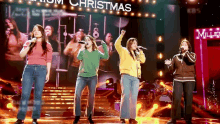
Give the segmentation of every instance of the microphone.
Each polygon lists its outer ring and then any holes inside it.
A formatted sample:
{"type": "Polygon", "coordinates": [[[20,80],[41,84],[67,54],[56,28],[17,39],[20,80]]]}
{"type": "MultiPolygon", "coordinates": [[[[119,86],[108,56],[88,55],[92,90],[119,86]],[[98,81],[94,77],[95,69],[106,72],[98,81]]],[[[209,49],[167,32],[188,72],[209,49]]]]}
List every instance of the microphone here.
{"type": "Polygon", "coordinates": [[[138,49],[147,50],[149,50],[147,48],[142,46],[138,46],[138,49]]]}
{"type": "Polygon", "coordinates": [[[34,47],[34,46],[36,42],[36,38],[32,38],[31,41],[31,43],[29,45],[30,48],[34,47]]]}
{"type": "Polygon", "coordinates": [[[88,43],[82,40],[77,42],[80,44],[84,44],[87,45],[88,43]]]}

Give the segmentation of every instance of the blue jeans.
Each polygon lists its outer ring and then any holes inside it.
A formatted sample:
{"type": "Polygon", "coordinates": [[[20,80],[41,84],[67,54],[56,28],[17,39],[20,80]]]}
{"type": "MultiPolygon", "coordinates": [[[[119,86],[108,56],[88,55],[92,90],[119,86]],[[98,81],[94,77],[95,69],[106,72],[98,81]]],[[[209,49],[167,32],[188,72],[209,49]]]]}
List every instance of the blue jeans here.
{"type": "Polygon", "coordinates": [[[139,87],[139,79],[136,77],[131,76],[127,74],[123,74],[121,77],[121,86],[122,92],[121,99],[120,114],[120,118],[123,119],[135,119],[136,117],[136,111],[137,99],[139,87]]]}
{"type": "Polygon", "coordinates": [[[80,116],[81,114],[81,96],[82,90],[86,87],[84,86],[88,85],[89,91],[89,99],[87,105],[87,111],[86,113],[89,118],[90,114],[92,117],[94,106],[94,101],[96,89],[97,80],[97,76],[89,77],[84,77],[78,76],[77,78],[75,90],[75,116],[80,116]]]}
{"type": "Polygon", "coordinates": [[[17,117],[19,119],[24,120],[25,118],[28,106],[28,103],[30,95],[32,88],[33,82],[35,87],[34,90],[34,103],[32,117],[34,119],[39,119],[41,114],[41,105],[42,93],[44,86],[46,77],[47,69],[45,65],[26,65],[23,72],[22,79],[22,93],[20,103],[20,105],[17,117]]]}

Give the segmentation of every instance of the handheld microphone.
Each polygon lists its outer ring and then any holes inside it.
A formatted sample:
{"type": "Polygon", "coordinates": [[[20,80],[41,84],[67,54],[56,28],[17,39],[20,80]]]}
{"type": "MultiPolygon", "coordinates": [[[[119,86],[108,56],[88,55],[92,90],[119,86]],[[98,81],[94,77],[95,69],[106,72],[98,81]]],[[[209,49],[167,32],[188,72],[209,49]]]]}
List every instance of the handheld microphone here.
{"type": "Polygon", "coordinates": [[[140,46],[138,46],[138,49],[147,50],[149,50],[147,48],[140,46]]]}
{"type": "Polygon", "coordinates": [[[31,43],[29,45],[30,49],[32,46],[33,48],[36,42],[36,38],[32,38],[31,41],[31,43]]]}
{"type": "Polygon", "coordinates": [[[83,41],[78,41],[78,43],[87,45],[88,43],[82,40],[83,41]]]}

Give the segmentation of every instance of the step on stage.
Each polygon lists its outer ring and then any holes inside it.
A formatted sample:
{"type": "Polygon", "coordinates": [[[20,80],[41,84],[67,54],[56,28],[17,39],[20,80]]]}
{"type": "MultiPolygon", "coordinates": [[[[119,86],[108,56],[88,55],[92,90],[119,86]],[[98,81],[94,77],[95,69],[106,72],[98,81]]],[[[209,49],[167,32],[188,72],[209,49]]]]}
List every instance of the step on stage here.
{"type": "MultiPolygon", "coordinates": [[[[45,117],[38,120],[39,124],[72,124],[74,119],[75,118],[59,118],[61,117],[45,118],[45,117]]],[[[169,119],[171,119],[167,117],[155,118],[139,118],[139,116],[136,120],[138,121],[138,124],[166,124],[169,119]]],[[[101,123],[99,124],[106,123],[120,123],[119,121],[119,117],[115,117],[107,116],[109,117],[99,116],[94,116],[93,119],[95,123],[101,123]]],[[[192,123],[195,124],[220,124],[220,120],[216,119],[204,118],[193,118],[192,123]]],[[[0,119],[0,124],[14,124],[14,123],[16,120],[16,118],[9,118],[7,119],[0,119]]],[[[84,123],[82,124],[88,123],[86,124],[90,123],[88,122],[86,117],[81,117],[79,124],[84,123]]],[[[27,118],[25,121],[25,124],[31,124],[32,120],[31,118],[27,118]]],[[[185,124],[185,121],[183,120],[179,120],[178,119],[177,124],[185,124]]],[[[125,122],[128,123],[128,121],[125,122]]]]}

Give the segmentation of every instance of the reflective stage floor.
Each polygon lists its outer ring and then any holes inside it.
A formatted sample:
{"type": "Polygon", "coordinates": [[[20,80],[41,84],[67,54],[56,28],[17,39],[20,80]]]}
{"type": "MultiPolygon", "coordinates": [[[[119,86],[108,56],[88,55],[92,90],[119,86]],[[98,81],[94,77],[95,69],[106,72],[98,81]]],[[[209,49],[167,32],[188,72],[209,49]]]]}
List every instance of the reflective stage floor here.
{"type": "MultiPolygon", "coordinates": [[[[39,124],[72,124],[74,119],[75,118],[46,118],[46,117],[38,120],[39,124]]],[[[136,120],[137,120],[139,124],[166,124],[169,120],[170,118],[163,117],[159,118],[149,117],[150,118],[137,117],[136,120]]],[[[94,116],[93,119],[95,123],[101,123],[99,124],[106,123],[120,123],[119,121],[119,117],[114,117],[94,116]]],[[[195,124],[220,124],[220,120],[219,119],[201,118],[193,118],[192,123],[195,124]]],[[[6,119],[0,119],[0,124],[13,124],[16,120],[16,118],[10,118],[6,119]]],[[[88,122],[86,117],[81,117],[79,124],[81,123],[85,124],[86,122],[87,124],[90,122],[88,122]]],[[[31,118],[27,118],[26,120],[25,118],[25,124],[31,124],[32,120],[31,118]]],[[[178,119],[177,124],[185,124],[185,121],[183,120],[179,120],[178,119]]],[[[126,122],[127,123],[128,123],[127,119],[126,122]]]]}

